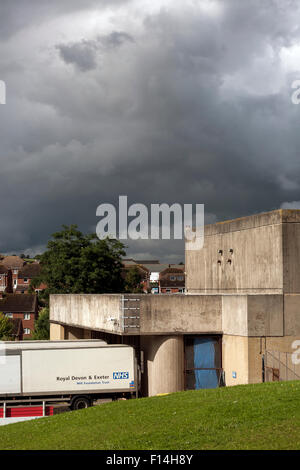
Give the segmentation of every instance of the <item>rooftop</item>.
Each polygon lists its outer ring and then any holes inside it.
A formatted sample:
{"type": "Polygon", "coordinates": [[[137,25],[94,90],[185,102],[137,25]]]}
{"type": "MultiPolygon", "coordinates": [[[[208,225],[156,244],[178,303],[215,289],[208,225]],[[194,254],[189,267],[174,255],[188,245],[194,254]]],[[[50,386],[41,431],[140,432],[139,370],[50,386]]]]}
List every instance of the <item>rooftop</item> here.
{"type": "Polygon", "coordinates": [[[31,312],[35,312],[36,308],[36,294],[8,294],[2,299],[0,299],[0,312],[6,313],[31,312]]]}

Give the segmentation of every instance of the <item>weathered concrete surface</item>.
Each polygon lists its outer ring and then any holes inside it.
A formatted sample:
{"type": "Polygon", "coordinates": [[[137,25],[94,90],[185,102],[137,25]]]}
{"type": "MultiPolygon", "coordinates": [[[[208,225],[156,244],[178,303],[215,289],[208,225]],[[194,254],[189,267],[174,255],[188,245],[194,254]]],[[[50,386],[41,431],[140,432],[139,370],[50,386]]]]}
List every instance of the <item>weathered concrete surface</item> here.
{"type": "Polygon", "coordinates": [[[263,295],[249,295],[243,294],[241,295],[222,295],[222,329],[223,333],[228,335],[249,336],[257,337],[264,336],[283,336],[284,332],[283,295],[273,295],[269,294],[263,295]]]}
{"type": "Polygon", "coordinates": [[[141,301],[140,324],[140,334],[168,334],[175,333],[179,334],[190,333],[222,332],[221,309],[221,296],[214,295],[200,296],[189,296],[174,294],[176,295],[147,295],[143,297],[141,301]]]}
{"type": "MultiPolygon", "coordinates": [[[[285,293],[300,293],[300,272],[299,268],[300,262],[300,225],[299,220],[292,223],[283,223],[283,273],[284,285],[283,285],[285,293]]],[[[292,213],[295,211],[288,211],[292,213]]]]}
{"type": "Polygon", "coordinates": [[[148,295],[50,295],[50,321],[73,327],[104,331],[116,334],[128,334],[132,335],[141,334],[203,333],[221,332],[222,325],[221,318],[221,296],[210,295],[206,296],[188,296],[176,294],[172,295],[148,295]],[[124,321],[121,316],[139,316],[139,319],[130,320],[131,324],[138,323],[139,328],[124,328],[124,321]],[[137,304],[140,310],[125,310],[126,307],[133,308],[137,304]],[[129,301],[125,303],[124,299],[137,299],[140,302],[129,301]]]}
{"type": "MultiPolygon", "coordinates": [[[[297,379],[297,374],[300,378],[300,364],[293,364],[291,353],[295,352],[299,346],[294,344],[295,340],[300,342],[300,335],[296,336],[274,337],[246,337],[223,335],[223,366],[225,374],[226,385],[233,385],[262,382],[262,363],[263,355],[268,351],[274,355],[274,360],[271,356],[269,364],[272,367],[283,369],[283,379],[297,379]],[[234,370],[236,373],[236,378],[231,377],[234,370]],[[279,352],[281,354],[279,359],[279,352]]],[[[300,358],[300,354],[296,357],[300,358]]]]}
{"type": "Polygon", "coordinates": [[[248,354],[248,337],[244,336],[238,336],[224,335],[222,339],[222,359],[223,369],[225,373],[225,377],[226,385],[228,386],[244,384],[247,384],[249,379],[248,354]]]}
{"type": "Polygon", "coordinates": [[[265,341],[265,350],[272,351],[277,351],[291,353],[295,352],[295,348],[293,348],[293,343],[300,340],[300,334],[296,335],[290,336],[286,336],[281,338],[274,337],[266,338],[265,341]]]}
{"type": "Polygon", "coordinates": [[[72,294],[68,295],[50,295],[50,321],[79,328],[86,328],[119,334],[123,332],[122,324],[121,295],[117,294],[90,295],[90,294],[72,294]]]}
{"type": "Polygon", "coordinates": [[[257,338],[250,337],[248,340],[248,383],[262,383],[262,361],[263,355],[265,351],[265,345],[266,343],[265,338],[261,338],[255,337],[257,338]]]}
{"type": "Polygon", "coordinates": [[[248,304],[247,295],[222,295],[222,332],[227,335],[248,336],[248,304]]]}
{"type": "Polygon", "coordinates": [[[284,335],[287,336],[300,335],[300,294],[289,294],[284,296],[284,335]]]}
{"type": "Polygon", "coordinates": [[[54,341],[57,340],[62,340],[66,339],[65,336],[65,327],[59,324],[50,323],[50,340],[54,341]]]}
{"type": "Polygon", "coordinates": [[[183,336],[147,336],[141,338],[141,348],[145,354],[145,371],[143,375],[143,387],[144,395],[149,396],[165,393],[170,393],[184,390],[184,347],[183,336]]]}
{"type": "Polygon", "coordinates": [[[299,346],[297,348],[293,347],[295,341],[300,342],[300,335],[297,336],[272,337],[260,338],[248,338],[248,352],[249,362],[248,366],[249,372],[249,383],[255,383],[262,382],[262,357],[268,350],[272,355],[271,357],[267,356],[269,360],[268,364],[269,366],[281,369],[281,379],[286,380],[297,380],[297,374],[300,378],[300,364],[293,364],[292,359],[292,354],[296,351],[299,346]]]}
{"type": "Polygon", "coordinates": [[[186,250],[186,293],[258,293],[300,293],[300,273],[298,267],[300,263],[300,210],[278,210],[270,212],[205,226],[205,236],[203,250],[193,251],[186,250]]]}
{"type": "Polygon", "coordinates": [[[247,295],[248,305],[248,336],[283,336],[284,332],[283,295],[247,295]]]}
{"type": "MultiPolygon", "coordinates": [[[[66,327],[65,332],[55,331],[59,327],[52,326],[52,339],[59,339],[63,334],[70,339],[80,337],[87,338],[89,334],[86,330],[102,331],[117,334],[131,335],[212,334],[212,333],[243,336],[284,336],[283,295],[206,295],[150,295],[53,295],[50,299],[50,322],[60,324],[66,327]],[[133,319],[124,320],[126,316],[133,319]]],[[[289,307],[288,324],[295,325],[295,298],[288,302],[289,307]]]]}
{"type": "Polygon", "coordinates": [[[186,285],[187,293],[205,292],[230,293],[282,293],[283,285],[282,218],[280,210],[272,212],[214,224],[205,227],[204,249],[197,251],[186,251],[186,285]]]}

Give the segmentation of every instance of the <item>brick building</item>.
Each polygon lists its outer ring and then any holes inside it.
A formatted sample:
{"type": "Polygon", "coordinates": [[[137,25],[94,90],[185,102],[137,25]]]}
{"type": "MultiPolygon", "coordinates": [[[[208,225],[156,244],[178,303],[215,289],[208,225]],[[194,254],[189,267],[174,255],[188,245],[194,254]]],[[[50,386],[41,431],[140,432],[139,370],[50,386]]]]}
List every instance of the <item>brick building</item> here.
{"type": "Polygon", "coordinates": [[[0,294],[1,296],[4,292],[11,293],[12,293],[12,274],[11,270],[10,270],[4,266],[5,265],[0,264],[0,294]]]}
{"type": "MultiPolygon", "coordinates": [[[[0,260],[0,294],[5,292],[8,293],[24,294],[28,293],[31,281],[40,274],[41,266],[38,262],[24,262],[24,260],[18,256],[2,256],[0,260]]],[[[38,287],[34,289],[36,293],[46,288],[46,285],[42,284],[38,287]]]]}
{"type": "Polygon", "coordinates": [[[12,255],[14,256],[6,256],[1,260],[1,264],[6,268],[11,271],[12,275],[12,284],[13,290],[15,290],[18,284],[18,275],[19,271],[24,265],[24,261],[18,256],[12,255]]]}
{"type": "Polygon", "coordinates": [[[185,293],[185,280],[184,265],[168,264],[163,264],[158,261],[160,260],[145,260],[123,259],[123,271],[125,276],[129,269],[136,267],[142,275],[142,283],[145,294],[150,292],[154,294],[179,293],[185,293]]]}
{"type": "Polygon", "coordinates": [[[21,320],[22,324],[22,334],[18,333],[18,337],[22,336],[21,340],[22,339],[30,339],[34,328],[34,323],[37,318],[38,314],[37,296],[34,294],[25,294],[21,295],[15,294],[6,294],[0,301],[0,312],[1,312],[13,320],[21,320]]]}
{"type": "MultiPolygon", "coordinates": [[[[40,264],[35,262],[36,263],[32,263],[24,264],[24,266],[18,271],[17,284],[15,290],[16,294],[21,294],[28,293],[28,290],[32,279],[40,275],[41,268],[40,264]]],[[[38,291],[42,290],[43,286],[39,286],[39,288],[34,290],[38,291]]]]}
{"type": "Polygon", "coordinates": [[[185,293],[185,277],[184,266],[180,267],[169,267],[165,269],[160,273],[159,280],[159,286],[161,294],[169,293],[173,294],[174,293],[185,293]]]}

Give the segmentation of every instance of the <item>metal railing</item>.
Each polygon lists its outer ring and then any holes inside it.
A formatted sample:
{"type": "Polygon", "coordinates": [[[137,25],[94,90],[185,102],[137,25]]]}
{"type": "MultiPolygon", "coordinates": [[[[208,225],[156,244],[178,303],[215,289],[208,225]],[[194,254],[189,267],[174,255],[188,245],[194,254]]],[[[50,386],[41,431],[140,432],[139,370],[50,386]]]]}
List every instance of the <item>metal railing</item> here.
{"type": "Polygon", "coordinates": [[[280,381],[300,380],[300,364],[296,364],[292,359],[292,353],[277,351],[269,351],[267,350],[263,356],[263,376],[265,382],[280,381]]]}

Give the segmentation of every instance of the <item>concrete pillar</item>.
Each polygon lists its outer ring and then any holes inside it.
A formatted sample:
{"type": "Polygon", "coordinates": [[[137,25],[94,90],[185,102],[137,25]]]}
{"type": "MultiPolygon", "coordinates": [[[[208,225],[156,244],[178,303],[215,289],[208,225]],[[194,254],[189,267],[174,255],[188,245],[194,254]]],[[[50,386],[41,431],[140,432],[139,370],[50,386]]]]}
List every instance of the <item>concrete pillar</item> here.
{"type": "Polygon", "coordinates": [[[144,352],[145,368],[143,383],[144,394],[150,396],[165,393],[170,393],[184,390],[184,347],[183,336],[145,336],[141,338],[141,348],[144,352]]]}
{"type": "Polygon", "coordinates": [[[225,373],[226,386],[245,384],[249,383],[249,348],[248,344],[249,338],[244,336],[223,335],[222,342],[222,366],[225,373]]]}
{"type": "Polygon", "coordinates": [[[57,340],[64,340],[65,338],[65,327],[61,325],[53,323],[50,323],[50,340],[54,341],[57,340]]]}

